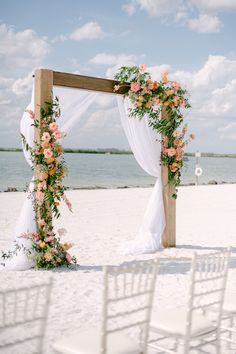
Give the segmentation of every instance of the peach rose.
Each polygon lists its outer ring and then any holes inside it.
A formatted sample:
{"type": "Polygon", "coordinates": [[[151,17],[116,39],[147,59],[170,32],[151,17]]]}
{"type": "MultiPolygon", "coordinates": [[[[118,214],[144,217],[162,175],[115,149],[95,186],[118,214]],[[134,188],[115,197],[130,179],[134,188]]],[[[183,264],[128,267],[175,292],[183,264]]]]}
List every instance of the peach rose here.
{"type": "Polygon", "coordinates": [[[173,81],[171,85],[174,90],[177,90],[181,88],[179,87],[181,87],[179,83],[175,81],[173,81]]]}
{"type": "Polygon", "coordinates": [[[139,71],[142,75],[146,70],[146,65],[144,64],[140,64],[139,67],[139,71]]]}
{"type": "Polygon", "coordinates": [[[53,132],[54,132],[58,130],[58,124],[57,126],[56,122],[53,122],[49,124],[49,130],[53,132]]]}
{"type": "Polygon", "coordinates": [[[44,149],[44,151],[43,152],[46,159],[51,158],[53,155],[53,153],[51,149],[49,147],[48,149],[44,149]]]}
{"type": "Polygon", "coordinates": [[[44,132],[42,136],[42,140],[45,141],[49,142],[49,141],[51,138],[50,134],[48,132],[44,132]]]}
{"type": "Polygon", "coordinates": [[[167,83],[168,81],[168,74],[169,74],[168,70],[163,70],[161,73],[161,81],[162,79],[163,83],[167,83]]]}
{"type": "Polygon", "coordinates": [[[169,148],[168,150],[167,148],[167,153],[169,157],[171,157],[175,155],[176,153],[176,149],[174,148],[169,148]]]}
{"type": "Polygon", "coordinates": [[[44,199],[44,193],[42,191],[38,191],[35,193],[35,197],[37,201],[42,202],[44,199]]]}

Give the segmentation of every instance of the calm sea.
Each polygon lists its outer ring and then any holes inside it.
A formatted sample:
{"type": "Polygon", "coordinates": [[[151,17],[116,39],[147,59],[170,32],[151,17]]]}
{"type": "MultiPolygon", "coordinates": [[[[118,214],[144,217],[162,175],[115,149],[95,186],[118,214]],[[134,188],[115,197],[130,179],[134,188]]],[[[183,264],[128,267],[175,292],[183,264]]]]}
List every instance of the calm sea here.
{"type": "MultiPolygon", "coordinates": [[[[139,166],[132,155],[96,154],[86,154],[68,153],[64,155],[69,169],[69,175],[65,180],[65,185],[71,188],[107,188],[130,187],[147,187],[154,184],[155,179],[144,172],[139,166]]],[[[0,152],[0,192],[14,187],[18,190],[24,190],[32,177],[32,171],[25,161],[23,153],[19,152],[0,152]]],[[[199,184],[205,184],[213,180],[219,183],[226,182],[236,182],[236,158],[213,158],[201,157],[199,163],[202,168],[203,173],[199,180],[199,184]]],[[[186,184],[195,183],[195,177],[194,173],[195,167],[195,158],[191,157],[185,162],[185,166],[182,173],[182,184],[186,184]]]]}

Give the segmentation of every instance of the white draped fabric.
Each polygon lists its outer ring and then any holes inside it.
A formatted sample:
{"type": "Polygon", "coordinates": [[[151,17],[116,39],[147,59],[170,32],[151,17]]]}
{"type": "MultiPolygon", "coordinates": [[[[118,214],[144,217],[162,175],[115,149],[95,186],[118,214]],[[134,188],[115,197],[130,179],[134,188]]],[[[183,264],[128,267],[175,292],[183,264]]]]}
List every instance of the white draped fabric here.
{"type": "MultiPolygon", "coordinates": [[[[19,217],[16,226],[14,234],[14,243],[13,248],[16,243],[21,246],[21,250],[17,252],[14,256],[6,261],[4,269],[11,270],[25,270],[31,268],[33,265],[29,258],[24,251],[24,247],[30,249],[31,245],[31,241],[19,237],[21,234],[29,232],[35,232],[36,230],[35,214],[33,208],[32,190],[34,189],[33,178],[26,194],[25,200],[19,217]]],[[[91,91],[68,89],[60,87],[56,87],[53,92],[59,99],[61,114],[57,122],[60,130],[67,134],[76,123],[82,118],[83,114],[94,101],[97,93],[91,91]]],[[[34,110],[34,89],[33,87],[31,101],[22,117],[20,127],[21,134],[25,135],[26,141],[31,148],[33,146],[34,136],[34,128],[32,125],[32,120],[27,110],[34,110]]],[[[32,165],[29,152],[24,149],[24,153],[26,160],[30,166],[32,165]]]]}
{"type": "Polygon", "coordinates": [[[160,136],[149,127],[148,122],[148,118],[146,115],[143,119],[131,118],[129,116],[129,110],[132,106],[128,98],[124,98],[118,95],[117,99],[122,125],[131,149],[137,162],[148,174],[157,178],[155,185],[153,190],[137,237],[133,240],[126,243],[122,248],[125,254],[136,254],[156,252],[161,246],[161,236],[164,230],[165,224],[165,217],[163,201],[163,193],[161,175],[161,168],[160,155],[161,149],[160,136]]]}
{"type": "MultiPolygon", "coordinates": [[[[118,96],[118,103],[122,124],[131,148],[138,163],[148,174],[158,177],[148,205],[138,236],[135,240],[131,241],[123,247],[123,252],[127,254],[147,253],[156,251],[160,246],[160,240],[165,224],[164,210],[163,205],[161,176],[160,157],[160,143],[157,135],[148,125],[146,116],[143,120],[128,117],[128,109],[130,106],[128,99],[123,100],[123,97],[118,96]]],[[[60,130],[67,134],[75,124],[83,118],[83,115],[97,96],[95,92],[56,87],[53,94],[59,98],[61,115],[57,122],[60,130]]],[[[36,231],[36,225],[33,204],[32,192],[34,184],[32,178],[15,230],[15,242],[27,248],[31,246],[31,241],[18,237],[24,233],[36,231]]],[[[32,267],[32,263],[27,256],[25,252],[22,250],[10,259],[6,261],[4,269],[19,270],[25,270],[32,267]]],[[[34,128],[32,125],[32,120],[28,112],[24,112],[20,126],[21,132],[25,137],[28,144],[32,147],[34,139],[34,128]]],[[[34,87],[33,89],[32,98],[27,110],[34,110],[34,87]]],[[[30,166],[32,165],[29,153],[24,150],[25,157],[30,166]]]]}

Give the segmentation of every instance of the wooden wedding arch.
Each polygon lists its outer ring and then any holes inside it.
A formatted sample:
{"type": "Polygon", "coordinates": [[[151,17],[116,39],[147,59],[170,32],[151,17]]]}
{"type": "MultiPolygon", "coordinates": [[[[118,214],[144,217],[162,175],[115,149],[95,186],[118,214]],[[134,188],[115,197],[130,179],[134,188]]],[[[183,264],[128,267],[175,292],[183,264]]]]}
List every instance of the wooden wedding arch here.
{"type": "MultiPolygon", "coordinates": [[[[36,119],[40,122],[41,118],[41,108],[45,108],[45,102],[50,102],[52,99],[53,86],[58,86],[70,88],[89,90],[103,93],[124,94],[129,89],[126,87],[121,87],[119,91],[114,92],[114,85],[120,83],[116,81],[100,78],[86,76],[44,69],[37,69],[35,72],[35,105],[34,110],[36,119]]],[[[175,191],[175,187],[167,183],[168,179],[168,170],[166,166],[162,166],[163,195],[165,212],[166,224],[162,237],[162,243],[164,247],[176,247],[176,200],[171,196],[175,191]]],[[[39,127],[35,127],[34,137],[36,142],[40,142],[40,123],[39,127]]],[[[162,114],[167,120],[166,112],[162,109],[162,114]]],[[[34,173],[36,178],[38,173],[35,167],[34,173]]]]}

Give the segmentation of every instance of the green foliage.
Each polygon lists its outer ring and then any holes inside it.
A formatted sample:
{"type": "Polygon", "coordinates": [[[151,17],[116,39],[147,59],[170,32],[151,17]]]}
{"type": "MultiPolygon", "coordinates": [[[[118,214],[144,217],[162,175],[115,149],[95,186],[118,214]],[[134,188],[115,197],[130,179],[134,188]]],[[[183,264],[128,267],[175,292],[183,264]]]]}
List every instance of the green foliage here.
{"type": "MultiPolygon", "coordinates": [[[[145,71],[145,67],[143,64],[138,67],[137,66],[129,67],[122,66],[115,75],[115,79],[120,82],[119,85],[115,85],[114,91],[119,90],[123,86],[129,86],[129,90],[124,96],[128,96],[133,105],[129,110],[129,116],[140,119],[147,115],[149,125],[157,134],[157,139],[160,139],[162,144],[161,161],[163,165],[168,167],[168,182],[176,187],[180,184],[181,170],[183,166],[183,158],[184,150],[190,139],[185,137],[187,130],[187,124],[181,129],[183,122],[183,108],[187,109],[191,107],[188,100],[188,93],[186,89],[182,88],[178,82],[168,80],[168,72],[163,72],[159,82],[151,80],[151,75],[145,71]]],[[[176,193],[172,196],[176,198],[176,193]]]]}

